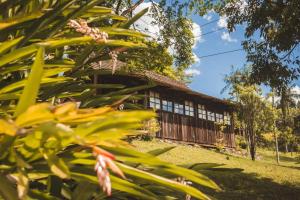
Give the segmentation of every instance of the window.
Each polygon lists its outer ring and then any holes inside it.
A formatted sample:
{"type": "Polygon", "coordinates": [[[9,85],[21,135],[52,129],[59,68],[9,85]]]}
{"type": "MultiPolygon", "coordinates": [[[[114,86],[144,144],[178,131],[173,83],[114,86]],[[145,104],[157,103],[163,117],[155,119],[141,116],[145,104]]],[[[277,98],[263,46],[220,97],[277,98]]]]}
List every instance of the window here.
{"type": "Polygon", "coordinates": [[[224,112],[224,123],[228,125],[231,125],[231,118],[229,112],[224,112]]]}
{"type": "Polygon", "coordinates": [[[210,121],[215,121],[215,113],[210,111],[207,111],[207,119],[210,121]]]}
{"type": "Polygon", "coordinates": [[[174,112],[180,114],[184,114],[183,104],[182,106],[182,104],[174,103],[174,112]]]}
{"type": "Polygon", "coordinates": [[[198,104],[198,117],[201,119],[205,119],[206,120],[207,119],[206,114],[205,106],[203,105],[198,104]]]}
{"type": "Polygon", "coordinates": [[[160,109],[161,106],[160,103],[159,93],[154,92],[150,91],[150,107],[156,109],[160,109]]]}
{"type": "Polygon", "coordinates": [[[162,103],[162,110],[170,112],[173,112],[173,102],[165,100],[163,100],[162,103]]]}
{"type": "Polygon", "coordinates": [[[193,102],[187,101],[185,101],[185,115],[192,116],[194,116],[194,111],[193,102]]]}
{"type": "Polygon", "coordinates": [[[223,123],[223,114],[216,113],[216,122],[223,123]]]}

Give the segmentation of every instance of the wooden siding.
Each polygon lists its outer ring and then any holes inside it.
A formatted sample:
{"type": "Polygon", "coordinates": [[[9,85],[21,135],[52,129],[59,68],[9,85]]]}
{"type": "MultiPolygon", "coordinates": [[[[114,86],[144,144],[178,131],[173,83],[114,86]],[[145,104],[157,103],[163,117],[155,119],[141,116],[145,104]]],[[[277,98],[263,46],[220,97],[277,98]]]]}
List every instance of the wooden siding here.
{"type": "Polygon", "coordinates": [[[159,119],[161,130],[157,133],[157,137],[161,138],[187,142],[201,144],[212,145],[216,145],[216,143],[222,140],[223,144],[227,147],[235,147],[234,135],[233,130],[231,126],[226,127],[223,132],[217,129],[217,125],[212,122],[205,120],[199,119],[195,117],[186,116],[168,112],[159,111],[159,119]]]}

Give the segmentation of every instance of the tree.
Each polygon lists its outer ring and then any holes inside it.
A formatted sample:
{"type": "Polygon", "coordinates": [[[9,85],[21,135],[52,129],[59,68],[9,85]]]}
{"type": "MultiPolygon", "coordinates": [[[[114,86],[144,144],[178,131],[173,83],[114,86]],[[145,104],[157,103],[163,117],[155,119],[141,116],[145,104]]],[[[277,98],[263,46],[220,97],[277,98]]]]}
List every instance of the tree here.
{"type": "Polygon", "coordinates": [[[158,153],[141,153],[129,148],[123,137],[130,135],[139,134],[143,128],[143,122],[154,117],[154,113],[140,110],[119,111],[115,108],[125,98],[136,98],[128,94],[142,87],[126,89],[119,85],[103,85],[93,84],[89,75],[99,73],[100,69],[94,69],[89,63],[108,59],[114,64],[116,51],[121,53],[130,48],[145,48],[142,42],[144,35],[133,30],[126,29],[131,20],[114,14],[110,8],[97,6],[101,1],[97,0],[87,1],[70,1],[7,1],[0,3],[0,75],[0,110],[0,197],[6,199],[25,199],[29,198],[40,199],[100,199],[110,195],[113,189],[114,199],[136,198],[143,199],[160,199],[160,195],[172,196],[174,190],[189,194],[197,198],[208,199],[206,195],[194,188],[180,184],[164,177],[184,177],[200,185],[218,189],[217,185],[206,177],[193,171],[164,162],[155,157],[158,153]],[[95,95],[95,88],[112,87],[119,89],[105,96],[95,95]],[[59,103],[67,97],[74,102],[59,103]],[[162,188],[157,192],[157,185],[162,188]],[[93,52],[98,56],[89,55],[93,52]],[[154,171],[165,176],[157,175],[154,171]]]}
{"type": "Polygon", "coordinates": [[[276,118],[276,113],[270,104],[262,97],[261,93],[261,89],[256,85],[250,84],[249,79],[249,68],[246,67],[240,70],[232,71],[231,74],[225,77],[226,87],[223,89],[230,88],[229,94],[231,95],[232,99],[236,101],[237,107],[237,114],[240,125],[245,131],[245,135],[249,145],[250,153],[252,160],[255,160],[257,141],[257,136],[270,131],[274,131],[275,124],[276,118]]]}
{"type": "MultiPolygon", "coordinates": [[[[189,13],[184,12],[185,4],[178,1],[174,1],[170,2],[163,0],[157,2],[155,1],[148,1],[142,0],[136,1],[109,0],[102,4],[105,5],[109,5],[118,13],[124,16],[130,17],[137,6],[145,2],[151,3],[151,7],[142,11],[146,13],[154,19],[153,24],[159,26],[160,29],[156,39],[152,38],[149,39],[149,48],[142,50],[140,57],[141,57],[146,53],[152,55],[149,57],[143,57],[142,60],[133,58],[132,63],[142,66],[146,63],[152,63],[154,56],[156,61],[160,62],[159,66],[166,64],[169,66],[170,59],[166,61],[166,56],[172,58],[172,63],[167,73],[163,72],[158,66],[154,68],[158,70],[157,72],[166,75],[170,75],[171,78],[186,80],[187,78],[185,75],[184,71],[194,63],[194,58],[192,50],[194,42],[194,37],[192,31],[192,22],[189,18],[189,13]],[[159,47],[155,53],[152,52],[153,45],[159,47]],[[169,49],[170,51],[165,51],[169,49]]],[[[138,30],[135,26],[132,27],[138,30]]]]}
{"type": "Polygon", "coordinates": [[[245,36],[247,40],[243,42],[244,48],[247,53],[247,59],[251,64],[253,68],[251,75],[252,80],[256,83],[266,83],[272,87],[277,88],[284,83],[287,84],[299,76],[300,70],[300,63],[299,56],[296,55],[292,56],[299,45],[300,36],[300,6],[299,1],[295,0],[279,1],[261,1],[251,0],[247,1],[235,0],[231,0],[223,4],[223,5],[219,10],[219,13],[227,17],[229,30],[233,31],[237,25],[242,24],[246,26],[245,31],[245,36]],[[254,35],[258,32],[262,40],[258,39],[257,40],[254,35]]]}

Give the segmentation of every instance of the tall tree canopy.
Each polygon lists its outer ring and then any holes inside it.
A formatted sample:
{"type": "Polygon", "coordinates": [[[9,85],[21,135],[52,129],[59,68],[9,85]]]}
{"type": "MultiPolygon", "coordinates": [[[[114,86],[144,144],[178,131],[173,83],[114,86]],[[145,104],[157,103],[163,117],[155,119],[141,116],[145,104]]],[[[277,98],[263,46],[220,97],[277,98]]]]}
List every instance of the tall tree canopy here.
{"type": "Polygon", "coordinates": [[[300,70],[299,50],[300,32],[300,2],[297,0],[280,0],[276,1],[262,0],[228,0],[219,11],[221,14],[226,16],[228,20],[228,30],[233,31],[237,25],[245,25],[245,34],[246,40],[242,43],[247,53],[247,58],[248,62],[251,62],[253,69],[251,75],[252,80],[257,83],[266,83],[272,87],[279,88],[277,87],[288,85],[291,81],[299,76],[300,70]],[[258,33],[260,37],[255,36],[258,33]]]}
{"type": "Polygon", "coordinates": [[[153,19],[152,24],[160,27],[159,33],[157,33],[155,40],[151,40],[148,44],[150,48],[148,48],[136,53],[135,57],[131,57],[131,64],[135,64],[140,68],[142,64],[147,70],[153,70],[173,78],[184,80],[185,79],[184,70],[186,69],[194,63],[192,49],[194,42],[194,37],[192,31],[192,22],[189,18],[188,8],[186,9],[187,4],[176,1],[168,2],[164,0],[158,1],[147,1],[143,0],[135,1],[110,0],[102,4],[113,8],[115,12],[127,17],[130,17],[138,6],[143,3],[150,2],[151,6],[148,11],[153,19]],[[155,45],[157,48],[157,53],[152,50],[155,45]],[[162,70],[162,66],[166,66],[167,70],[162,70]],[[154,64],[155,64],[159,67],[154,67],[154,64]],[[151,63],[154,59],[155,63],[151,63]],[[144,56],[146,55],[152,55],[150,56],[144,56]]]}

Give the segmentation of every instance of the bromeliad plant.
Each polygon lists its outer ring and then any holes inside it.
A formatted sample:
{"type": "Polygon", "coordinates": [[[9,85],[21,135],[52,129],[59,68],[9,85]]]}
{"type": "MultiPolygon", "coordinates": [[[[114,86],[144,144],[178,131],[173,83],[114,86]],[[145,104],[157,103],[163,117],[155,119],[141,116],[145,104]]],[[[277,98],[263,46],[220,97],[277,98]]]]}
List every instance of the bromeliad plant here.
{"type": "Polygon", "coordinates": [[[1,117],[0,122],[0,198],[10,199],[103,199],[110,195],[115,199],[169,199],[177,191],[189,194],[200,199],[209,199],[201,191],[168,179],[174,177],[183,177],[202,186],[218,189],[217,185],[206,177],[193,171],[164,162],[154,156],[167,151],[162,150],[146,153],[137,152],[125,142],[124,137],[142,133],[144,121],[155,117],[154,113],[147,111],[117,111],[115,107],[124,97],[133,98],[127,94],[139,88],[124,89],[102,96],[95,93],[95,89],[105,87],[122,88],[122,86],[93,84],[90,75],[101,73],[89,67],[89,63],[107,59],[116,60],[116,51],[120,54],[130,48],[140,48],[144,46],[142,42],[144,35],[127,28],[138,18],[128,19],[115,15],[110,8],[100,7],[102,0],[82,1],[77,0],[52,1],[30,0],[32,1],[5,1],[0,4],[0,100],[1,117]],[[74,102],[60,103],[66,97],[71,97],[74,102]],[[99,56],[88,56],[93,53],[99,56]]]}

